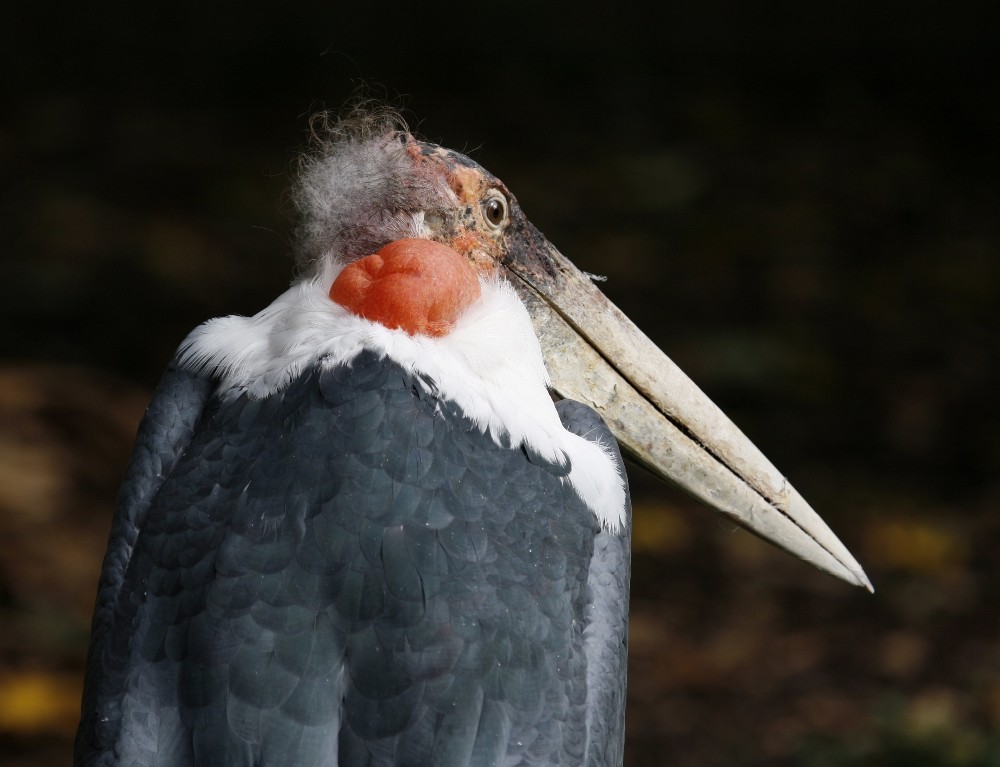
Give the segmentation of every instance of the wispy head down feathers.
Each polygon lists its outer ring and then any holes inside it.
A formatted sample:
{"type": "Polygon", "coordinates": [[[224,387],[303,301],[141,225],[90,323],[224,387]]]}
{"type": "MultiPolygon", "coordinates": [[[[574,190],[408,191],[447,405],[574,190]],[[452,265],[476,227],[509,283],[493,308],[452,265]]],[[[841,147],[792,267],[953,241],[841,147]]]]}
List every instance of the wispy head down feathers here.
{"type": "Polygon", "coordinates": [[[301,215],[297,260],[300,274],[307,277],[319,274],[330,261],[345,263],[375,252],[386,243],[403,238],[420,236],[423,224],[423,212],[430,203],[446,200],[451,192],[444,182],[417,172],[408,151],[413,139],[401,117],[389,109],[366,110],[356,109],[344,118],[332,119],[323,113],[312,120],[313,150],[303,158],[293,199],[301,215]]]}

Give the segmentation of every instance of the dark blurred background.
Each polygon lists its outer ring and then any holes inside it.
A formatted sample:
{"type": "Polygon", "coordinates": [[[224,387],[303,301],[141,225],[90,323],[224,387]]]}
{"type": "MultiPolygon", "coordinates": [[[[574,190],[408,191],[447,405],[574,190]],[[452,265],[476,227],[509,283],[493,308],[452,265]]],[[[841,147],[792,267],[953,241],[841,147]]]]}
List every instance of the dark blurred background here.
{"type": "Polygon", "coordinates": [[[58,765],[69,761],[95,584],[117,486],[139,418],[159,373],[185,332],[207,317],[256,311],[284,289],[291,274],[289,185],[311,112],[340,108],[364,80],[369,95],[403,106],[413,128],[429,139],[466,151],[506,181],[536,224],[585,270],[608,275],[606,290],[755,440],[857,554],[877,587],[874,597],[842,585],[718,520],[672,489],[633,475],[636,506],[627,760],[629,765],[1000,765],[1000,623],[995,606],[1000,548],[997,391],[1000,263],[1000,104],[996,57],[1000,12],[959,4],[914,2],[754,4],[718,1],[660,6],[488,2],[462,6],[407,4],[60,4],[6,11],[0,38],[4,85],[0,129],[0,313],[0,765],[58,765]]]}

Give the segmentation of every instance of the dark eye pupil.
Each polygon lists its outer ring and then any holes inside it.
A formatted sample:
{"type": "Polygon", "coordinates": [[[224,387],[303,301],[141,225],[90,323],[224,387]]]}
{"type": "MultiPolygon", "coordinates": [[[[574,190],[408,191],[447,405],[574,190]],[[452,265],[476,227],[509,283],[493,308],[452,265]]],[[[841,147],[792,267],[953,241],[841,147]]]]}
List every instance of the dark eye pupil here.
{"type": "Polygon", "coordinates": [[[496,199],[492,199],[487,202],[486,209],[486,215],[491,224],[497,225],[502,222],[504,215],[504,207],[500,200],[496,199]]]}

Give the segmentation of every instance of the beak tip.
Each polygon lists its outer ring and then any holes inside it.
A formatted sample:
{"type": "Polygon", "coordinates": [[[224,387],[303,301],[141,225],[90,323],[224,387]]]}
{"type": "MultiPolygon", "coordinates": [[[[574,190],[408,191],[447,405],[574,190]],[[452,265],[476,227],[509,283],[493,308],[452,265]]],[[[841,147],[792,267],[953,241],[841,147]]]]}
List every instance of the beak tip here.
{"type": "MultiPolygon", "coordinates": [[[[836,569],[830,569],[830,573],[850,584],[861,588],[874,595],[874,588],[870,580],[859,563],[846,549],[842,548],[838,555],[834,553],[834,559],[836,563],[836,569]]],[[[819,564],[822,570],[826,568],[819,564]]]]}
{"type": "Polygon", "coordinates": [[[864,572],[864,571],[859,568],[854,574],[856,577],[856,585],[865,589],[869,594],[874,594],[875,590],[870,580],[864,572]]]}
{"type": "Polygon", "coordinates": [[[852,577],[850,582],[859,587],[864,589],[871,594],[874,594],[874,587],[870,580],[858,561],[854,558],[846,548],[842,548],[843,553],[840,558],[843,565],[852,577]]]}

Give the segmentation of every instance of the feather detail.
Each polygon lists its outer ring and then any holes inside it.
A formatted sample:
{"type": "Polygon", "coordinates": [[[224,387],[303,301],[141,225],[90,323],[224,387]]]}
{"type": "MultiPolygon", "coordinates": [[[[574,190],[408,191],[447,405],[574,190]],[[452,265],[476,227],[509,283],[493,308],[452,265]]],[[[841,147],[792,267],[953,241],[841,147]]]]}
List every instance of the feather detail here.
{"type": "Polygon", "coordinates": [[[548,391],[549,379],[529,315],[511,286],[497,277],[481,279],[481,297],[458,318],[451,332],[441,337],[411,335],[355,315],[328,299],[329,288],[340,269],[333,265],[319,278],[299,282],[253,317],[231,316],[210,320],[194,330],[181,345],[178,364],[193,372],[207,372],[217,379],[221,396],[263,398],[282,390],[313,362],[328,366],[348,364],[365,348],[379,352],[410,372],[428,394],[455,405],[499,445],[526,449],[553,465],[571,464],[568,481],[606,529],[616,533],[624,523],[625,503],[624,478],[619,475],[608,448],[568,432],[562,425],[548,391]]]}

